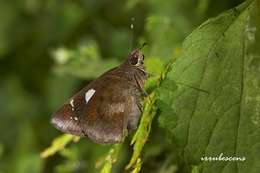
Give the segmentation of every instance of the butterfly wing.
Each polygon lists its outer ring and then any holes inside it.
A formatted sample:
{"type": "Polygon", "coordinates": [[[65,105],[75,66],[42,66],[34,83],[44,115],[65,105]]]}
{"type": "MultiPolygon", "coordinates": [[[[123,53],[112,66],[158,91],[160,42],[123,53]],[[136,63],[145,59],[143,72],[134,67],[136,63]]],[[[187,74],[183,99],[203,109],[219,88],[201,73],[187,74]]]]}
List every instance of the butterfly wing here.
{"type": "Polygon", "coordinates": [[[99,143],[117,143],[123,141],[124,131],[126,130],[128,119],[127,115],[136,114],[140,114],[138,107],[137,107],[135,98],[131,92],[133,88],[128,83],[125,78],[123,78],[118,75],[111,75],[107,74],[102,76],[88,85],[79,92],[73,97],[55,113],[52,119],[52,123],[61,131],[84,137],[86,136],[93,140],[94,142],[99,143]]]}

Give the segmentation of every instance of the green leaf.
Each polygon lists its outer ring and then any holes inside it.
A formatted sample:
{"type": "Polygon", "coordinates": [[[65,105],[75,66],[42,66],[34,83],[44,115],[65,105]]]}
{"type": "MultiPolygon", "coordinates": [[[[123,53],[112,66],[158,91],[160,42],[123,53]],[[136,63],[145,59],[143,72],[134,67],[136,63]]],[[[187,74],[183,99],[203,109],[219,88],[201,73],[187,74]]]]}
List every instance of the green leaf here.
{"type": "Polygon", "coordinates": [[[147,96],[144,102],[144,107],[141,120],[137,130],[136,131],[131,141],[131,145],[133,145],[133,153],[131,159],[126,167],[126,169],[134,168],[134,171],[132,171],[137,173],[141,168],[141,161],[140,156],[145,144],[147,141],[150,133],[152,121],[156,113],[157,109],[157,107],[155,107],[155,100],[156,102],[155,92],[153,92],[148,96],[147,96]]]}
{"type": "Polygon", "coordinates": [[[157,104],[161,111],[161,115],[159,118],[159,122],[162,127],[167,127],[166,129],[167,131],[171,131],[176,125],[177,119],[177,117],[174,112],[174,108],[173,110],[171,106],[173,103],[173,95],[176,89],[177,89],[177,85],[172,81],[167,78],[162,82],[162,83],[158,92],[158,97],[157,104]],[[164,92],[159,92],[162,90],[164,92]]]}
{"type": "MultiPolygon", "coordinates": [[[[260,25],[260,2],[256,0],[254,1],[248,1],[239,6],[224,13],[213,19],[208,20],[195,30],[184,42],[182,55],[176,61],[172,66],[172,70],[167,75],[167,82],[171,81],[172,85],[178,84],[177,89],[170,91],[164,87],[166,84],[162,83],[159,96],[161,101],[168,104],[168,109],[173,109],[172,114],[162,114],[160,118],[171,120],[172,116],[178,122],[170,123],[160,123],[163,127],[171,131],[173,137],[173,141],[178,144],[180,151],[182,161],[187,164],[186,170],[190,170],[192,165],[196,165],[201,168],[201,172],[225,172],[230,173],[241,172],[258,172],[260,169],[259,163],[260,139],[259,131],[260,127],[260,50],[259,52],[260,33],[258,28],[260,25]],[[233,157],[246,157],[246,161],[215,161],[213,162],[201,161],[201,157],[205,156],[218,157],[222,152],[224,156],[233,157]],[[200,91],[205,89],[207,92],[200,91]],[[168,97],[164,96],[168,93],[168,97]]],[[[165,103],[163,106],[159,104],[161,110],[165,110],[165,103]]]]}
{"type": "Polygon", "coordinates": [[[112,146],[108,153],[103,161],[104,162],[101,170],[100,173],[110,173],[112,172],[112,168],[114,163],[117,162],[119,153],[122,147],[122,144],[114,144],[116,145],[112,145],[112,146]]]}
{"type": "Polygon", "coordinates": [[[56,137],[53,141],[50,147],[47,148],[40,154],[42,158],[46,158],[53,155],[58,152],[64,149],[66,145],[72,141],[73,141],[77,142],[80,138],[79,137],[68,134],[63,134],[63,135],[56,137]]]}

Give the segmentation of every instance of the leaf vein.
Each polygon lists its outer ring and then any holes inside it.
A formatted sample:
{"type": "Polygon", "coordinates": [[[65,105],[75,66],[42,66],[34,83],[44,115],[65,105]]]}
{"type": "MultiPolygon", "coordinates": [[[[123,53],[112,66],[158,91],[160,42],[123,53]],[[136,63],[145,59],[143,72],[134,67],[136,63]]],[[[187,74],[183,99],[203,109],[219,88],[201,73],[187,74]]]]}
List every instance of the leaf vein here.
{"type": "MultiPolygon", "coordinates": [[[[238,18],[236,18],[232,20],[229,24],[224,30],[224,31],[220,33],[218,39],[214,42],[209,50],[205,64],[204,64],[202,73],[199,84],[199,88],[201,88],[201,84],[204,78],[206,72],[207,66],[209,59],[209,57],[212,52],[217,45],[220,40],[224,37],[225,37],[225,34],[232,25],[236,20],[238,18]]],[[[194,114],[195,113],[199,98],[200,94],[199,91],[196,95],[196,98],[195,103],[193,109],[191,113],[190,120],[189,120],[186,140],[183,151],[183,155],[185,151],[188,144],[188,140],[190,135],[191,127],[191,120],[194,114]]]]}

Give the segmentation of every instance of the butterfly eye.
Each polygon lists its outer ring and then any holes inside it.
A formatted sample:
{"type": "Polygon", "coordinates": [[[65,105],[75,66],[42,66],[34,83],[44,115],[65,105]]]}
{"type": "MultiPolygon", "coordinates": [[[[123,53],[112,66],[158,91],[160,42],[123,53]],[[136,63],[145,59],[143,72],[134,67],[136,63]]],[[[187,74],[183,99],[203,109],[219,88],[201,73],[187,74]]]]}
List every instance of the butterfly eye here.
{"type": "Polygon", "coordinates": [[[138,63],[138,58],[139,57],[135,56],[133,58],[132,57],[130,61],[131,65],[137,65],[138,63]]]}

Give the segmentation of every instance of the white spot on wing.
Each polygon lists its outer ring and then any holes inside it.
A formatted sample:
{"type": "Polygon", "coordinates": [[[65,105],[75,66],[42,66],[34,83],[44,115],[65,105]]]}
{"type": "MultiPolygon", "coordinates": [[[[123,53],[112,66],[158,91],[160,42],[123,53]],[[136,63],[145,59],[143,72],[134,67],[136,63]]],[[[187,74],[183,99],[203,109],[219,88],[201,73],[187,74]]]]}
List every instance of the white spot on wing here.
{"type": "Polygon", "coordinates": [[[72,99],[71,101],[70,99],[70,104],[72,108],[72,111],[74,111],[74,99],[72,99]]]}
{"type": "Polygon", "coordinates": [[[78,121],[78,117],[74,117],[74,120],[77,121],[78,121]]]}
{"type": "Polygon", "coordinates": [[[73,99],[70,101],[70,105],[73,107],[74,107],[74,103],[73,105],[74,100],[73,99]]]}
{"type": "Polygon", "coordinates": [[[85,97],[86,105],[90,99],[91,99],[95,92],[95,90],[93,89],[88,90],[85,94],[85,97]]]}

